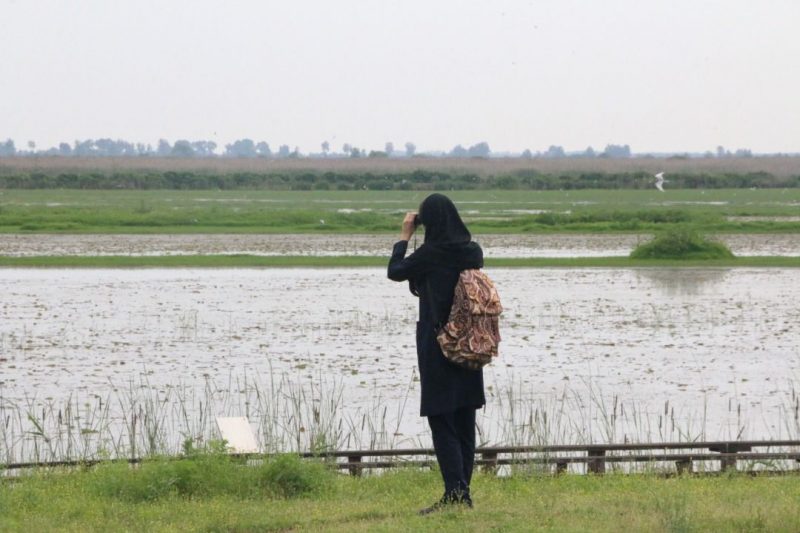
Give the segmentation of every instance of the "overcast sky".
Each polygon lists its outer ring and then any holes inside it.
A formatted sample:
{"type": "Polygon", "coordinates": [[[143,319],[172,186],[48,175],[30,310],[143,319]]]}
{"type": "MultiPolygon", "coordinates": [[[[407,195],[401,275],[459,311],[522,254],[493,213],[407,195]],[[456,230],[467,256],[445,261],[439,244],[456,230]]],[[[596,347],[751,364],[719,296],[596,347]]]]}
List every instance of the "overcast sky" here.
{"type": "Polygon", "coordinates": [[[62,141],[106,137],[154,143],[160,138],[216,141],[221,146],[243,136],[315,152],[326,139],[337,152],[345,142],[365,149],[381,149],[387,140],[399,147],[412,140],[420,150],[448,149],[487,140],[494,151],[544,150],[553,143],[572,151],[609,144],[630,144],[634,151],[705,151],[721,144],[730,149],[749,148],[759,152],[800,151],[800,0],[583,0],[521,1],[419,0],[220,1],[206,0],[0,0],[0,138],[13,138],[21,148],[31,139],[42,149],[62,141]]]}

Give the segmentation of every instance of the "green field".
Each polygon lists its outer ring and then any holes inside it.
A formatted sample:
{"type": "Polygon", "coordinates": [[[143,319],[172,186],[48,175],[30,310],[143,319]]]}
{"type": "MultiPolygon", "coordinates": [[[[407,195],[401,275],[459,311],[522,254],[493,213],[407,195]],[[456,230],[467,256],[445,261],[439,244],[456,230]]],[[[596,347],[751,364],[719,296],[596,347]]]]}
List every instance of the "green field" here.
{"type": "MultiPolygon", "coordinates": [[[[416,209],[428,192],[418,191],[96,191],[67,190],[0,190],[0,232],[93,233],[376,233],[397,231],[403,212],[416,209]]],[[[743,232],[800,232],[800,189],[767,189],[669,190],[663,193],[653,190],[510,191],[491,190],[446,192],[454,199],[474,233],[572,232],[651,232],[677,224],[688,224],[708,233],[743,232]],[[765,217],[769,220],[735,220],[727,217],[765,217]],[[796,217],[789,220],[774,220],[769,217],[796,217]]]]}
{"type": "Polygon", "coordinates": [[[793,475],[774,477],[733,476],[664,478],[651,475],[610,474],[602,477],[573,475],[557,477],[521,474],[506,478],[477,474],[472,485],[475,508],[450,510],[427,516],[417,516],[416,511],[432,503],[441,491],[439,473],[408,469],[359,479],[334,474],[305,476],[293,469],[282,479],[257,467],[246,473],[240,467],[203,462],[196,467],[184,461],[182,465],[158,465],[130,471],[126,465],[112,465],[75,473],[42,472],[0,484],[0,530],[5,531],[348,531],[610,531],[673,532],[704,531],[800,531],[800,478],[793,475]]]}

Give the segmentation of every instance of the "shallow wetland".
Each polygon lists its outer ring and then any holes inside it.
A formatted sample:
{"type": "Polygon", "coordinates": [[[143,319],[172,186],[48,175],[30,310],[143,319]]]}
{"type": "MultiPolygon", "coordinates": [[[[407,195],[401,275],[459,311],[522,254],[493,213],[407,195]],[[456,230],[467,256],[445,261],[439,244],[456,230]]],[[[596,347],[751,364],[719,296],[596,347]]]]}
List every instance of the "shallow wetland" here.
{"type": "MultiPolygon", "coordinates": [[[[0,234],[0,256],[18,257],[31,256],[116,256],[121,255],[144,256],[183,255],[224,255],[243,254],[261,256],[386,256],[395,235],[319,234],[148,234],[0,234]]],[[[476,237],[484,249],[486,256],[496,258],[521,257],[580,257],[627,256],[639,243],[649,240],[649,234],[481,234],[476,237]]],[[[783,234],[726,234],[717,236],[738,256],[800,256],[800,233],[783,234]]]]}
{"type": "MultiPolygon", "coordinates": [[[[53,416],[71,402],[88,412],[105,402],[118,408],[130,390],[160,404],[209,425],[215,414],[245,415],[276,379],[302,387],[306,402],[329,402],[329,417],[352,415],[348,432],[371,432],[362,415],[371,412],[384,426],[381,445],[407,446],[427,443],[427,430],[419,417],[413,332],[416,305],[406,286],[388,281],[382,268],[272,269],[1,269],[0,279],[0,407],[53,416]],[[225,400],[209,407],[203,396],[210,388],[224,392],[225,400]]],[[[481,419],[482,442],[670,440],[797,437],[797,394],[800,328],[800,270],[743,268],[533,269],[491,269],[505,306],[500,359],[485,372],[490,402],[481,419]]],[[[181,431],[163,436],[175,448],[182,439],[181,431]]],[[[364,445],[370,438],[354,438],[348,445],[364,445]]]]}

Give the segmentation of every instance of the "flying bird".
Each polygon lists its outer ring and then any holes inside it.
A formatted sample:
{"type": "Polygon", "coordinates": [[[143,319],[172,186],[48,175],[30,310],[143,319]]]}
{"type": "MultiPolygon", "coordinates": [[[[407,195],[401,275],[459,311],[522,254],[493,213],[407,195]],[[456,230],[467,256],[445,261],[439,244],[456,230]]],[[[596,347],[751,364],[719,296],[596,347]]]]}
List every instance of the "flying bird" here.
{"type": "Polygon", "coordinates": [[[664,192],[663,185],[663,184],[666,180],[664,178],[664,172],[660,172],[655,175],[656,180],[655,182],[655,186],[659,191],[664,192]]]}

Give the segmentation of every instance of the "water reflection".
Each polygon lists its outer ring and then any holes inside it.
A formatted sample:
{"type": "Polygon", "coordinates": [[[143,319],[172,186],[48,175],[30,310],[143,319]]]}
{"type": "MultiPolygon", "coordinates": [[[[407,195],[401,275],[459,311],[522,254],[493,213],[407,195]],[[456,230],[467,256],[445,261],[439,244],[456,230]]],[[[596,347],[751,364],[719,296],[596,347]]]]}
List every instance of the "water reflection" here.
{"type": "Polygon", "coordinates": [[[638,281],[647,281],[655,288],[661,290],[664,294],[672,296],[679,295],[695,295],[723,281],[732,270],[728,268],[680,268],[641,268],[635,270],[638,281]]]}

